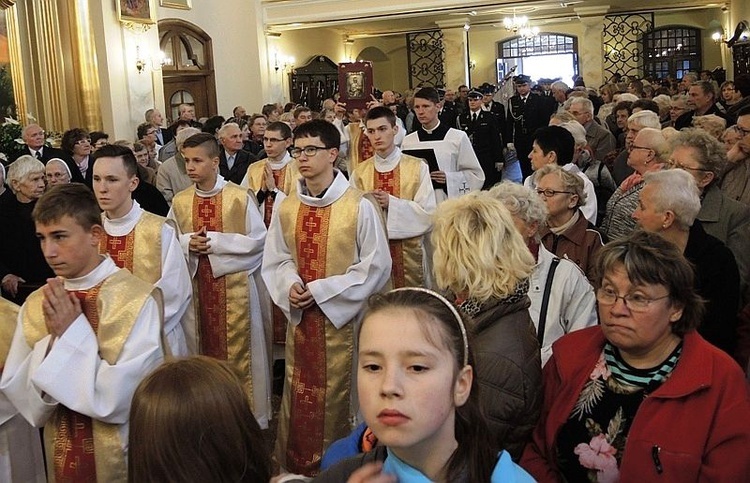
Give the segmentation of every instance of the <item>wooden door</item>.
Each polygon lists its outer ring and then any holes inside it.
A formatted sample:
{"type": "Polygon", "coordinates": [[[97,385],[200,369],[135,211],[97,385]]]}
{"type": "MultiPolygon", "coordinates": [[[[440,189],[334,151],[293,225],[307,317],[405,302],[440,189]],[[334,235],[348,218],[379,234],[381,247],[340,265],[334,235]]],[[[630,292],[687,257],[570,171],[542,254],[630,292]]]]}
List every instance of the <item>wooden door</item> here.
{"type": "Polygon", "coordinates": [[[178,106],[183,103],[195,106],[196,120],[202,117],[208,117],[212,115],[210,111],[208,100],[206,93],[207,89],[206,77],[181,77],[172,78],[164,78],[165,111],[166,115],[172,122],[178,118],[178,106]]]}

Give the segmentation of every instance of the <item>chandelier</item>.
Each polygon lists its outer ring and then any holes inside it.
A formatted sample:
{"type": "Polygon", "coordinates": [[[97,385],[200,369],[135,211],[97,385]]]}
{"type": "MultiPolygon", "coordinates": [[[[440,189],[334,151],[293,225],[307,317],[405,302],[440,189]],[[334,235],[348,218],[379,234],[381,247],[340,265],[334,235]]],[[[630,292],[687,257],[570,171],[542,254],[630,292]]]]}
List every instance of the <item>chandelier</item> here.
{"type": "Polygon", "coordinates": [[[528,17],[524,16],[517,17],[514,9],[513,18],[505,17],[503,20],[503,24],[506,30],[515,34],[518,34],[522,37],[529,39],[535,37],[539,32],[539,27],[531,27],[528,20],[528,17]]]}

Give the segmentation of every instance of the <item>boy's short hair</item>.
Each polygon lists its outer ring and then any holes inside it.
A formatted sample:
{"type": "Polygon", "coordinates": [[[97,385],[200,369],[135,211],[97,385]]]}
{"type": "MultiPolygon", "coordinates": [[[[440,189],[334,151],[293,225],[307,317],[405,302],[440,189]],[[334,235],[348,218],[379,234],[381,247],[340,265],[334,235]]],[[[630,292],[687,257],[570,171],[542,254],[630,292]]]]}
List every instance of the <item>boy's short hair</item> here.
{"type": "Polygon", "coordinates": [[[334,148],[339,148],[341,143],[339,130],[333,124],[321,119],[316,119],[296,127],[294,131],[294,139],[309,137],[319,137],[327,149],[334,148]]]}
{"type": "Polygon", "coordinates": [[[275,132],[279,132],[284,140],[288,139],[292,137],[292,131],[288,124],[280,121],[276,121],[267,125],[266,132],[271,131],[275,132]]]}
{"type": "Polygon", "coordinates": [[[78,183],[54,185],[39,198],[32,212],[32,217],[37,224],[48,225],[60,221],[66,216],[70,217],[86,231],[90,231],[94,225],[101,225],[101,211],[93,192],[85,185],[78,183]]]}
{"type": "Polygon", "coordinates": [[[136,175],[138,166],[134,151],[125,146],[109,144],[92,153],[92,167],[99,158],[108,157],[117,157],[121,158],[123,165],[128,176],[132,177],[136,175]]]}
{"type": "Polygon", "coordinates": [[[378,106],[369,110],[366,115],[365,120],[365,126],[368,120],[374,120],[382,118],[386,118],[392,127],[396,125],[396,116],[390,108],[382,106],[378,106]]]}
{"type": "Polygon", "coordinates": [[[203,147],[205,149],[206,153],[209,158],[215,158],[219,157],[220,153],[218,142],[213,134],[203,132],[194,135],[185,140],[182,146],[183,150],[187,148],[203,147]]]}
{"type": "Polygon", "coordinates": [[[534,134],[533,139],[546,156],[551,151],[556,152],[557,164],[561,166],[572,162],[575,150],[575,141],[572,134],[565,128],[558,126],[547,126],[538,129],[534,134]]]}
{"type": "Polygon", "coordinates": [[[437,104],[440,102],[440,96],[436,88],[430,87],[424,87],[415,92],[414,97],[427,100],[437,104]]]}

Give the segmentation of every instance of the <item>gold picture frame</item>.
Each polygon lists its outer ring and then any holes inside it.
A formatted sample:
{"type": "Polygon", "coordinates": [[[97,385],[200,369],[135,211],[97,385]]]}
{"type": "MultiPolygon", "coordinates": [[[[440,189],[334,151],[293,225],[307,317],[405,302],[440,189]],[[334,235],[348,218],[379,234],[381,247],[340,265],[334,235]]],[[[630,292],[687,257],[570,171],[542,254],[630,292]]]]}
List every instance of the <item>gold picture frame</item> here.
{"type": "Polygon", "coordinates": [[[117,13],[119,21],[146,24],[152,24],[156,23],[156,11],[154,3],[154,0],[117,0],[117,13]]]}
{"type": "Polygon", "coordinates": [[[186,10],[192,9],[191,0],[160,0],[160,7],[179,9],[186,10]]]}

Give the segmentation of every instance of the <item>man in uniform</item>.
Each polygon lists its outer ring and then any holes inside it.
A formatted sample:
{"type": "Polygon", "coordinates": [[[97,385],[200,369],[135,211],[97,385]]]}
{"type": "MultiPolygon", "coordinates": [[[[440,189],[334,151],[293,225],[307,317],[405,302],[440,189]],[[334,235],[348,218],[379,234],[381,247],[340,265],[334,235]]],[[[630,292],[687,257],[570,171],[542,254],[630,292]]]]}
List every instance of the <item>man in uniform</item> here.
{"type": "MultiPolygon", "coordinates": [[[[468,95],[469,110],[458,117],[458,129],[463,131],[467,134],[484,173],[485,179],[482,189],[489,189],[495,184],[501,181],[501,172],[497,168],[503,159],[502,140],[502,130],[497,118],[491,111],[483,109],[483,93],[478,90],[471,90],[468,95]]],[[[502,104],[494,103],[493,104],[502,108],[502,104]]],[[[503,120],[505,119],[504,112],[501,111],[503,120]]]]}
{"type": "Polygon", "coordinates": [[[532,149],[533,135],[536,129],[547,125],[552,112],[551,105],[546,99],[538,95],[531,94],[531,78],[526,75],[517,75],[513,80],[517,94],[510,98],[508,109],[509,113],[507,125],[508,129],[506,139],[514,143],[521,165],[522,173],[524,178],[532,173],[531,165],[528,156],[532,149]]]}

